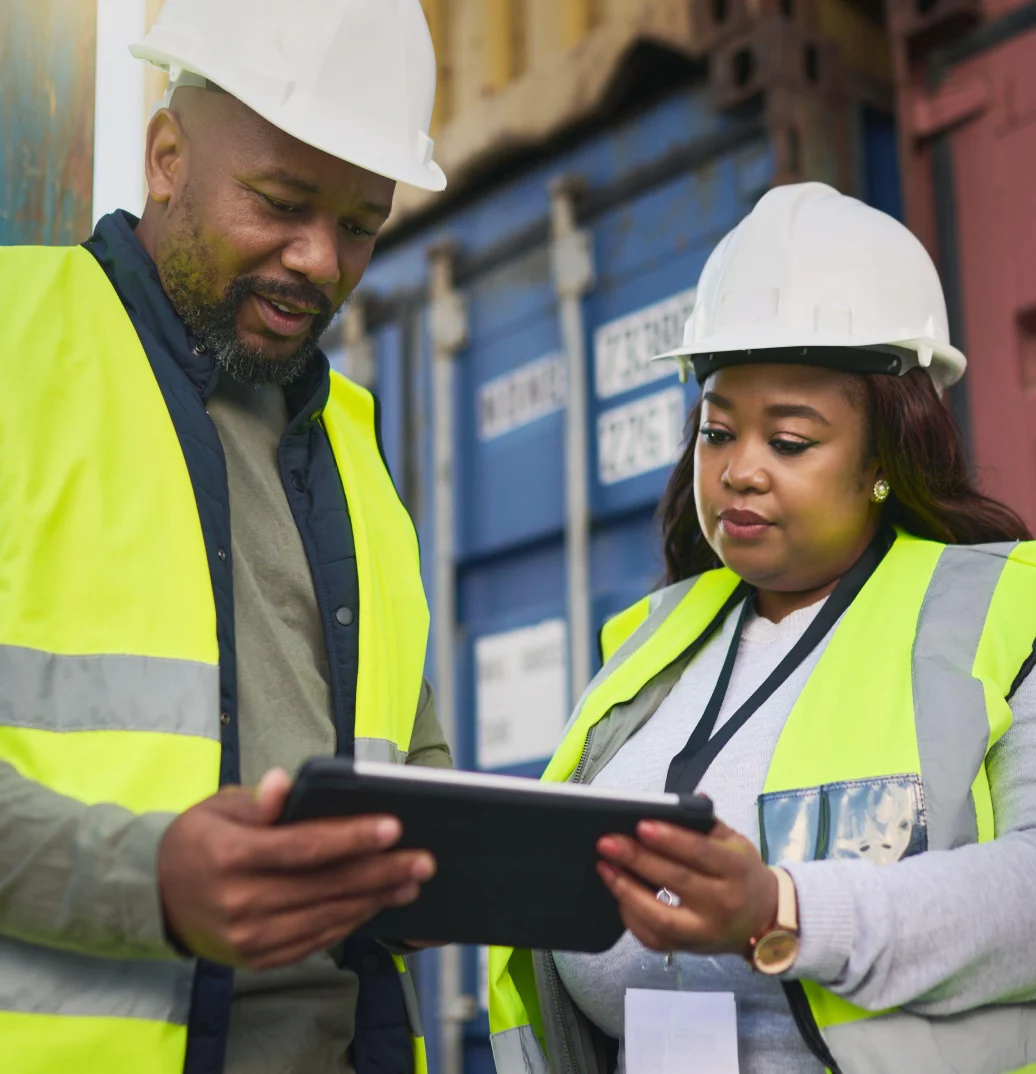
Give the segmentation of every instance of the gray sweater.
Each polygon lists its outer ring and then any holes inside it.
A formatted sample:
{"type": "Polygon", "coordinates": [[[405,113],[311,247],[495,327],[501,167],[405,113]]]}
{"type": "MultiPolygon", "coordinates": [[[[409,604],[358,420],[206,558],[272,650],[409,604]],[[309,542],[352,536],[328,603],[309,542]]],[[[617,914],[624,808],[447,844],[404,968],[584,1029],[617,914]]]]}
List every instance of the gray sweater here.
{"type": "MultiPolygon", "coordinates": [[[[998,1001],[1036,999],[1036,708],[1036,676],[1029,677],[1012,699],[1013,725],[989,753],[988,770],[998,838],[992,843],[926,854],[884,868],[862,860],[787,864],[798,892],[802,941],[800,956],[789,977],[814,980],[859,1005],[874,1010],[900,1005],[922,1014],[947,1014],[998,1001]]],[[[751,973],[740,956],[702,957],[678,954],[670,969],[627,932],[611,950],[599,955],[554,953],[561,979],[580,1009],[607,1034],[622,1039],[625,989],[632,987],[734,992],[737,1001],[740,1074],[822,1074],[823,1069],[800,1040],[778,981],[751,973]]],[[[708,702],[732,637],[737,615],[731,614],[723,630],[698,655],[648,723],[630,738],[594,780],[596,786],[627,790],[663,789],[670,759],[685,742],[708,702]]],[[[701,790],[713,798],[719,817],[759,845],[756,803],[784,723],[826,644],[826,639],[729,742],[704,777],[701,790]]],[[[775,668],[819,610],[819,604],[790,615],[777,625],[750,614],[718,725],[722,725],[775,668]]]]}

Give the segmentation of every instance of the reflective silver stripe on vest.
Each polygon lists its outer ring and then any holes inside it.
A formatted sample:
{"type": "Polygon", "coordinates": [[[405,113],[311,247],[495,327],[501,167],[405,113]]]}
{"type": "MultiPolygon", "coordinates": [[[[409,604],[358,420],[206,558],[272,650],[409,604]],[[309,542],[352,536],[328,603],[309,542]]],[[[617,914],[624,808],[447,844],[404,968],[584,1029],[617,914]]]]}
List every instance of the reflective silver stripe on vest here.
{"type": "MultiPolygon", "coordinates": [[[[674,584],[652,594],[649,599],[649,615],[615,651],[607,665],[611,674],[648,641],[683,600],[697,582],[699,576],[674,584]]],[[[603,667],[597,678],[605,678],[603,667]]]]}
{"type": "Polygon", "coordinates": [[[411,1034],[415,1037],[424,1037],[419,1004],[411,973],[408,965],[407,972],[399,974],[408,1022],[411,1034]]]}
{"type": "Polygon", "coordinates": [[[354,755],[357,760],[386,763],[405,764],[408,756],[407,752],[402,750],[392,741],[374,738],[356,738],[354,744],[354,755]]]}
{"type": "Polygon", "coordinates": [[[89,957],[0,937],[0,1011],[67,1016],[131,1018],[186,1025],[190,1006],[194,968],[194,962],[147,960],[120,960],[89,957]]]}
{"type": "Polygon", "coordinates": [[[929,848],[937,851],[978,841],[977,822],[971,783],[981,769],[988,746],[989,728],[986,702],[981,682],[970,675],[995,589],[1013,544],[984,550],[949,546],[941,553],[924,599],[918,621],[913,656],[913,693],[917,739],[924,784],[929,848]]]}
{"type": "Polygon", "coordinates": [[[940,1074],[1008,1074],[1036,1061],[1036,1005],[1020,1005],[1005,1007],[987,1007],[959,1015],[927,1018],[901,1011],[873,1018],[827,1027],[823,1036],[843,1074],[889,1074],[893,1071],[940,1074]]]}
{"type": "Polygon", "coordinates": [[[651,595],[649,605],[649,614],[645,619],[616,650],[587,686],[575,707],[562,733],[562,740],[578,719],[585,702],[599,686],[648,641],[680,603],[697,581],[697,577],[671,585],[651,595]]]}
{"type": "Polygon", "coordinates": [[[162,732],[220,740],[218,666],[186,661],[127,655],[62,655],[21,647],[0,645],[0,725],[58,732],[95,731],[127,731],[162,732]]]}
{"type": "Polygon", "coordinates": [[[497,1074],[548,1074],[548,1066],[538,1039],[530,1024],[491,1035],[491,1045],[497,1074]]]}

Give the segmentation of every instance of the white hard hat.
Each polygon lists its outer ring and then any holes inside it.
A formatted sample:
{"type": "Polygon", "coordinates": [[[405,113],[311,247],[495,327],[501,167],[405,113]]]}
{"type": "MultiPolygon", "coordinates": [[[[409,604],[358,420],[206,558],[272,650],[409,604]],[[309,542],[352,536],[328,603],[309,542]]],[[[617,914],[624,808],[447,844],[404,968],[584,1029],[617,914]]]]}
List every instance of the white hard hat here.
{"type": "Polygon", "coordinates": [[[447,185],[443,172],[432,159],[433,141],[428,135],[435,94],[436,68],[431,38],[419,0],[292,0],[287,4],[273,0],[166,0],[156,23],[143,42],[130,47],[133,56],[169,70],[174,85],[185,75],[201,76],[233,95],[274,125],[303,142],[377,174],[427,190],[440,191],[447,185]]]}
{"type": "Polygon", "coordinates": [[[951,385],[961,377],[967,364],[964,354],[950,344],[944,296],[935,266],[917,238],[897,220],[819,182],[780,186],[765,194],[747,217],[724,238],[710,256],[699,278],[695,307],[685,324],[683,345],[655,360],[678,359],[684,379],[691,365],[699,382],[719,367],[737,363],[779,362],[824,365],[861,372],[902,373],[919,365],[926,368],[939,386],[951,385]]]}

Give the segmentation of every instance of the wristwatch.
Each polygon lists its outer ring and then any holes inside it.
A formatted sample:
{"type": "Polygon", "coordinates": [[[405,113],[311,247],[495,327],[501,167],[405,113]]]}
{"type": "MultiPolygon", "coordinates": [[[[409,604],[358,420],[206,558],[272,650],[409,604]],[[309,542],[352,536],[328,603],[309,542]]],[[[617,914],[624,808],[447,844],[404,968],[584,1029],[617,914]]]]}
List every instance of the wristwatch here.
{"type": "Polygon", "coordinates": [[[775,875],[778,885],[778,901],[775,925],[759,937],[750,939],[745,956],[753,968],[758,972],[769,975],[778,975],[790,969],[796,961],[800,947],[796,892],[794,882],[790,874],[780,867],[770,866],[771,872],[775,875]]]}

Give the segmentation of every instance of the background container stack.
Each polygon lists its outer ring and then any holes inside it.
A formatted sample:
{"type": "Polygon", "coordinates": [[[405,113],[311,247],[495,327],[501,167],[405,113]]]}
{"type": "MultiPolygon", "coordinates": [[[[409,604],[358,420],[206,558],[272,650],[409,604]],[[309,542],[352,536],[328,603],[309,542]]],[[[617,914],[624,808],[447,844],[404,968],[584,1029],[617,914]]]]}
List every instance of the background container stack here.
{"type": "MultiPolygon", "coordinates": [[[[439,0],[427,6],[442,68],[437,154],[451,179],[445,200],[405,192],[345,322],[348,345],[334,359],[381,395],[386,455],[419,527],[434,624],[430,668],[460,766],[538,776],[560,735],[571,706],[598,665],[595,635],[605,619],[658,585],[663,570],[653,516],[698,390],[647,359],[679,341],[698,275],[711,248],[774,182],[821,179],[899,214],[890,51],[878,14],[840,0],[700,0],[696,3],[529,4],[439,0]],[[560,35],[551,43],[543,26],[550,15],[560,35]],[[479,61],[485,80],[473,90],[479,61]]],[[[418,975],[429,1019],[433,1066],[443,1074],[490,1072],[483,960],[467,950],[424,956],[418,975]]]]}
{"type": "Polygon", "coordinates": [[[920,236],[938,262],[950,304],[952,336],[968,355],[970,367],[965,386],[952,398],[957,414],[969,434],[972,459],[983,473],[983,486],[1021,511],[1031,529],[1036,527],[1036,185],[1036,4],[1031,0],[890,0],[889,21],[893,36],[907,224],[920,236]]]}

